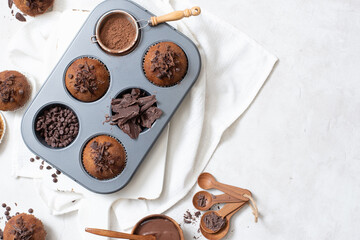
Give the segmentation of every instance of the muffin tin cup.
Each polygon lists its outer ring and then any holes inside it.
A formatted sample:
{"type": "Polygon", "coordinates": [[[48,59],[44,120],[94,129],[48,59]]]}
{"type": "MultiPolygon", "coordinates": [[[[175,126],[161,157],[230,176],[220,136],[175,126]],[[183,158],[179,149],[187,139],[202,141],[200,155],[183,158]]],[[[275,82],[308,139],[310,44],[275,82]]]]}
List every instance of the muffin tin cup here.
{"type": "Polygon", "coordinates": [[[135,48],[126,55],[113,55],[103,50],[98,44],[91,41],[91,36],[95,35],[96,25],[100,18],[109,11],[116,10],[126,11],[137,19],[151,19],[152,14],[140,6],[128,0],[109,0],[103,2],[94,9],[36,96],[24,115],[22,121],[21,130],[24,141],[30,150],[80,184],[93,192],[105,194],[116,192],[126,186],[146,156],[197,79],[200,72],[201,64],[200,54],[193,42],[168,24],[162,24],[155,27],[148,27],[141,29],[141,35],[135,48]],[[117,126],[105,122],[105,116],[111,116],[111,99],[117,97],[120,92],[129,88],[139,88],[157,97],[157,107],[163,111],[163,115],[155,121],[151,128],[143,131],[137,139],[132,139],[117,126]],[[186,54],[189,63],[187,73],[180,84],[167,88],[157,86],[148,81],[143,72],[143,55],[153,43],[171,41],[180,46],[186,54]],[[64,83],[64,75],[70,63],[75,59],[84,56],[92,56],[104,63],[110,73],[110,85],[108,90],[102,98],[93,102],[81,102],[72,97],[67,90],[64,83]],[[82,150],[84,146],[91,137],[97,135],[109,135],[114,137],[122,143],[127,152],[127,163],[123,172],[114,178],[107,180],[98,180],[89,175],[84,169],[82,163],[82,150]],[[79,132],[75,140],[68,146],[64,148],[52,149],[44,145],[37,139],[34,127],[35,118],[40,110],[50,103],[59,103],[72,109],[78,118],[79,122],[79,132]]]}

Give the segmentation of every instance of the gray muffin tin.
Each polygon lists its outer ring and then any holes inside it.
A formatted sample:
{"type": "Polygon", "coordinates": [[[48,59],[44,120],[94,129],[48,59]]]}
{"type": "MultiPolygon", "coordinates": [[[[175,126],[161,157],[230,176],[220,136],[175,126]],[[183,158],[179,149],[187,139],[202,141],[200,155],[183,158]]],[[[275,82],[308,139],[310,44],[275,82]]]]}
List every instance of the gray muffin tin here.
{"type": "Polygon", "coordinates": [[[92,43],[91,38],[94,34],[97,21],[101,16],[109,11],[119,9],[128,12],[138,20],[149,19],[154,15],[140,6],[128,0],[109,0],[103,2],[94,9],[28,108],[22,119],[21,131],[25,143],[32,152],[40,157],[86,188],[94,192],[103,194],[116,192],[126,186],[153,145],[197,79],[201,68],[201,59],[197,48],[192,41],[168,24],[161,24],[155,27],[148,26],[140,30],[141,32],[138,44],[134,50],[128,54],[123,56],[111,55],[102,50],[98,44],[92,43]],[[156,95],[158,107],[163,111],[163,115],[153,124],[152,128],[144,131],[136,140],[132,139],[118,127],[104,122],[106,113],[111,117],[111,99],[116,97],[123,91],[130,88],[139,88],[156,95]],[[142,68],[144,54],[151,45],[164,41],[171,41],[179,45],[184,51],[188,59],[188,70],[183,80],[177,85],[170,87],[160,87],[153,84],[146,78],[142,68]],[[110,73],[110,86],[107,92],[101,99],[90,103],[82,102],[72,97],[65,87],[64,79],[67,68],[75,59],[86,56],[96,58],[105,64],[110,73]],[[102,134],[112,136],[119,140],[125,148],[127,155],[127,163],[123,172],[113,179],[105,180],[99,180],[86,173],[82,163],[82,151],[86,143],[92,138],[102,134]],[[73,110],[79,121],[79,133],[73,142],[65,148],[52,148],[38,138],[35,131],[35,121],[40,112],[54,105],[63,105],[73,110]]]}

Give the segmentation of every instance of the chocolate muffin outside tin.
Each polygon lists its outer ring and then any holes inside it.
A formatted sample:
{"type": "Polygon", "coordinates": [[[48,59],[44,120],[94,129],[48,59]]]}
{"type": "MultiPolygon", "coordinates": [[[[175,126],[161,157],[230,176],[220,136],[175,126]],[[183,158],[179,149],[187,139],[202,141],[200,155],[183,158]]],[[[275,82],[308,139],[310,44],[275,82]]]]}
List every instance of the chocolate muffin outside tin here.
{"type": "Polygon", "coordinates": [[[44,106],[36,113],[34,118],[33,121],[33,128],[34,134],[39,142],[43,145],[48,148],[57,149],[62,149],[67,147],[71,145],[75,142],[78,135],[79,135],[80,129],[80,123],[79,119],[77,115],[73,109],[69,107],[64,104],[60,103],[51,103],[49,104],[44,106]],[[59,107],[63,109],[67,109],[71,111],[74,115],[76,117],[78,125],[78,131],[76,135],[70,143],[66,144],[66,146],[58,147],[54,147],[47,143],[45,139],[41,134],[40,132],[36,130],[37,126],[38,118],[43,115],[45,111],[49,110],[56,107],[59,107]]]}
{"type": "Polygon", "coordinates": [[[143,73],[145,77],[149,82],[158,87],[166,88],[173,87],[181,83],[185,77],[186,77],[189,66],[189,59],[181,44],[178,43],[171,40],[161,40],[163,41],[158,41],[153,43],[148,47],[147,48],[142,57],[142,63],[141,65],[143,73]],[[185,72],[180,80],[179,80],[173,84],[169,85],[161,85],[157,84],[149,79],[146,74],[146,72],[144,66],[145,62],[145,58],[148,53],[150,49],[158,44],[163,43],[167,43],[165,42],[170,42],[178,46],[183,52],[186,58],[187,63],[187,67],[185,72]]]}
{"type": "Polygon", "coordinates": [[[128,155],[126,149],[124,145],[120,140],[115,137],[104,133],[105,134],[100,134],[102,133],[98,134],[97,134],[90,137],[85,141],[80,150],[80,164],[84,172],[90,177],[98,181],[109,181],[114,179],[120,176],[125,170],[127,166],[128,159],[128,155]],[[103,179],[97,178],[87,171],[84,165],[83,160],[83,153],[86,147],[90,141],[99,136],[106,136],[112,138],[118,142],[123,148],[125,155],[125,159],[124,166],[119,173],[114,176],[111,178],[105,178],[103,179]]]}
{"type": "Polygon", "coordinates": [[[63,81],[64,87],[66,91],[69,95],[71,97],[78,101],[85,103],[90,103],[98,101],[101,99],[106,95],[109,90],[111,86],[111,75],[109,70],[105,63],[98,58],[93,56],[92,56],[82,55],[84,56],[80,56],[72,60],[67,66],[64,71],[63,81]],[[67,86],[66,80],[69,79],[69,75],[72,75],[71,81],[74,78],[76,78],[76,76],[72,74],[67,74],[69,70],[69,69],[76,61],[81,59],[85,59],[86,58],[97,61],[98,62],[104,67],[108,74],[108,85],[106,91],[104,91],[104,93],[96,99],[92,100],[88,100],[80,99],[71,93],[67,86]]]}

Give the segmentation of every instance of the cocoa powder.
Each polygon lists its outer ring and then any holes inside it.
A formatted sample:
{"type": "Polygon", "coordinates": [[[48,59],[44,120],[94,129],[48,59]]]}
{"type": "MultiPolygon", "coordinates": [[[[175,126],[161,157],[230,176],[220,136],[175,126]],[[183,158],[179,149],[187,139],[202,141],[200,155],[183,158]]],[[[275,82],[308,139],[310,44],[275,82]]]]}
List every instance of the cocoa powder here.
{"type": "Polygon", "coordinates": [[[115,14],[106,19],[100,31],[100,41],[108,48],[114,50],[120,50],[125,49],[131,46],[135,40],[137,33],[132,21],[126,16],[121,14],[115,14]]]}

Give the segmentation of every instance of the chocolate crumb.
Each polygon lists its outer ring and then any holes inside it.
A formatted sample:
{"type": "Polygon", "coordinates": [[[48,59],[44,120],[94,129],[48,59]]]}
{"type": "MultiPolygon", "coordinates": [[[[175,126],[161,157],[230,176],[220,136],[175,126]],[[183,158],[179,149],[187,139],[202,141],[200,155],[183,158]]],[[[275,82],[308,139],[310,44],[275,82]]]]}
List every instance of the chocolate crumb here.
{"type": "Polygon", "coordinates": [[[26,22],[26,18],[23,16],[24,15],[19,12],[17,12],[15,16],[15,18],[21,22],[26,22]]]}
{"type": "Polygon", "coordinates": [[[197,197],[197,202],[200,207],[205,207],[207,203],[207,199],[204,194],[199,194],[197,197]]]}
{"type": "Polygon", "coordinates": [[[223,228],[226,224],[226,219],[225,219],[220,216],[219,216],[213,212],[210,213],[205,216],[204,215],[203,222],[204,222],[206,227],[215,232],[218,231],[223,228]]]}

